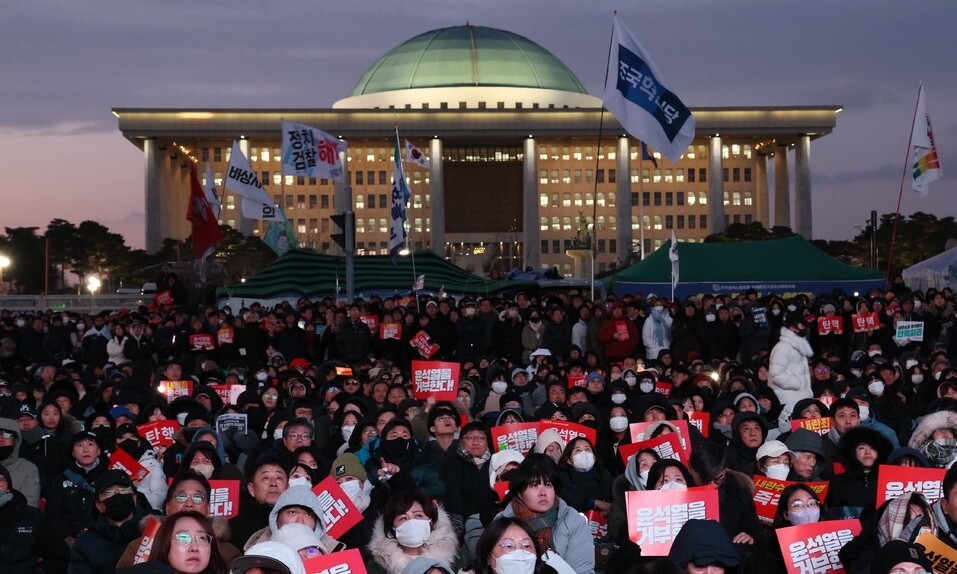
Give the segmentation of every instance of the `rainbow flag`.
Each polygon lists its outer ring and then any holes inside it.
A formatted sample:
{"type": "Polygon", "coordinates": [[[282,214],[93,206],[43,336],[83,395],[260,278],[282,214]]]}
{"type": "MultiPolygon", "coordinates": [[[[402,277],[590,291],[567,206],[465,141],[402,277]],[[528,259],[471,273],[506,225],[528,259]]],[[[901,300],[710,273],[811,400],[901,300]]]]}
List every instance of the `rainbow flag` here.
{"type": "Polygon", "coordinates": [[[918,102],[911,135],[912,159],[912,187],[919,195],[926,195],[929,191],[929,184],[941,178],[942,172],[934,139],[930,118],[924,93],[921,85],[919,89],[918,102]]]}

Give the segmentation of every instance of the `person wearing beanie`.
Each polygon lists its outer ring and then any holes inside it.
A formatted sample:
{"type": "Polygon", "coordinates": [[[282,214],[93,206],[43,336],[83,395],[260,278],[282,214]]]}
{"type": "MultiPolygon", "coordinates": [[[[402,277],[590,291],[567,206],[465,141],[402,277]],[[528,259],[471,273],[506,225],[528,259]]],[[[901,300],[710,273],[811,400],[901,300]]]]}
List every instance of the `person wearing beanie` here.
{"type": "Polygon", "coordinates": [[[871,574],[889,574],[893,572],[899,572],[903,574],[923,574],[933,571],[933,565],[924,553],[923,549],[915,544],[899,540],[894,540],[882,546],[875,554],[871,564],[871,574]]]}
{"type": "Polygon", "coordinates": [[[534,452],[540,454],[544,454],[550,457],[556,464],[561,457],[561,455],[567,445],[555,429],[547,429],[539,434],[534,447],[534,452]]]}
{"type": "Polygon", "coordinates": [[[875,430],[864,427],[859,427],[850,430],[841,437],[839,446],[846,471],[831,478],[826,501],[829,511],[833,514],[838,514],[844,518],[860,518],[865,521],[874,512],[877,495],[877,473],[879,465],[885,464],[893,446],[882,434],[875,430]]]}
{"type": "Polygon", "coordinates": [[[13,488],[11,474],[4,466],[0,464],[0,562],[3,566],[2,570],[6,572],[33,572],[37,565],[42,515],[37,509],[28,505],[24,496],[13,488]]]}
{"type": "Polygon", "coordinates": [[[805,482],[821,481],[823,476],[831,476],[831,461],[827,459],[823,447],[823,436],[803,428],[798,428],[784,441],[789,450],[796,454],[793,462],[789,479],[805,482]]]}
{"type": "Polygon", "coordinates": [[[343,453],[333,461],[330,470],[330,476],[335,479],[344,492],[363,515],[363,520],[344,534],[339,540],[348,548],[360,548],[371,538],[374,522],[382,506],[389,495],[388,487],[383,485],[374,486],[368,479],[367,471],[354,453],[343,453]]]}

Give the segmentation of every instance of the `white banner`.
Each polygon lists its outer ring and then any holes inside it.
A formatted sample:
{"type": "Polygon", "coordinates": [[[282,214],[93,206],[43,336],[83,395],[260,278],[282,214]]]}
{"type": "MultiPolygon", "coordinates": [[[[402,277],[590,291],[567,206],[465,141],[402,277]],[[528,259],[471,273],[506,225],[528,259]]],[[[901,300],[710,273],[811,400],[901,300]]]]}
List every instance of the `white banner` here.
{"type": "Polygon", "coordinates": [[[224,188],[242,197],[242,215],[247,218],[263,220],[274,220],[278,217],[276,208],[272,200],[263,188],[256,173],[252,168],[240,147],[238,141],[234,141],[224,184],[224,188]]]}
{"type": "Polygon", "coordinates": [[[393,163],[393,180],[391,217],[390,240],[389,244],[390,250],[390,256],[394,262],[406,241],[406,232],[404,226],[407,219],[407,204],[410,193],[406,184],[402,170],[398,136],[395,143],[393,163]]]}
{"type": "Polygon", "coordinates": [[[344,172],[338,153],[347,150],[347,142],[320,130],[306,125],[287,121],[282,121],[282,173],[286,175],[296,175],[336,180],[341,180],[344,172]]]}

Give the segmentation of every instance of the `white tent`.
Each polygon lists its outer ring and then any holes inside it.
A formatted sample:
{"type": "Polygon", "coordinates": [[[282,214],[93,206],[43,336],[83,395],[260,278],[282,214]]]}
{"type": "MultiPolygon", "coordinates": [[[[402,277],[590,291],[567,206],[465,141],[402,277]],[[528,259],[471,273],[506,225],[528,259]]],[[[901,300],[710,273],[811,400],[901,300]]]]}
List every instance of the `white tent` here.
{"type": "Polygon", "coordinates": [[[930,288],[942,289],[946,287],[957,289],[957,246],[916,264],[903,270],[902,275],[906,285],[913,290],[925,291],[930,288]]]}

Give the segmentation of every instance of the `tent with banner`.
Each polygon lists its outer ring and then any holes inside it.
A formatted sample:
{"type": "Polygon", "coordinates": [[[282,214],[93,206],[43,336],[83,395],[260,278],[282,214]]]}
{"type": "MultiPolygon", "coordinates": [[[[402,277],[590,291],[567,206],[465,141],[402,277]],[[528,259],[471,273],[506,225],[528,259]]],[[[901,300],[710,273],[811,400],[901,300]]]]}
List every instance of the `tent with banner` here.
{"type": "MultiPolygon", "coordinates": [[[[488,295],[511,289],[535,285],[531,282],[508,280],[492,280],[480,277],[460,268],[429,251],[421,251],[412,256],[399,257],[394,266],[388,256],[357,256],[354,260],[354,289],[356,296],[367,297],[373,293],[382,296],[409,295],[418,276],[424,275],[424,292],[437,292],[441,289],[453,297],[488,295]]],[[[312,299],[346,294],[345,257],[324,255],[305,249],[291,249],[273,263],[243,283],[217,289],[216,296],[221,304],[247,305],[253,301],[268,302],[290,301],[294,304],[301,296],[312,299]]]]}
{"type": "Polygon", "coordinates": [[[925,291],[931,288],[941,290],[947,287],[957,290],[957,246],[916,264],[902,270],[902,276],[907,287],[916,291],[925,291]]]}
{"type": "MultiPolygon", "coordinates": [[[[831,257],[799,236],[795,235],[790,237],[763,241],[734,243],[678,243],[679,279],[674,295],[679,299],[708,293],[723,294],[740,293],[752,288],[763,294],[811,293],[820,295],[840,288],[847,293],[860,292],[883,287],[884,278],[881,272],[847,265],[831,257]]],[[[604,279],[607,288],[619,297],[637,292],[671,296],[671,261],[668,254],[672,241],[667,241],[650,256],[604,279]]]]}

